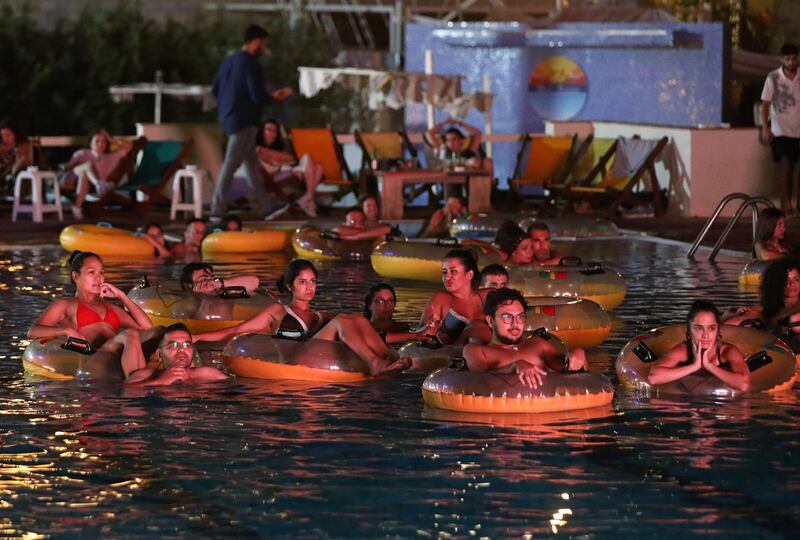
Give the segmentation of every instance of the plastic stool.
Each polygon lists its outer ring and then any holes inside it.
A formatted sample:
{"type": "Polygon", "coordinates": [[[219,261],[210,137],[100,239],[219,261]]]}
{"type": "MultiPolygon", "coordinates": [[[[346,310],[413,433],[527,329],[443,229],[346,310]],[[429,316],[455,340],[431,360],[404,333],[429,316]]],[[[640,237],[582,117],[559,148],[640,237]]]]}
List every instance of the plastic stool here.
{"type": "Polygon", "coordinates": [[[34,222],[42,222],[44,212],[57,212],[59,221],[63,221],[63,214],[61,200],[60,187],[55,173],[51,171],[42,171],[32,165],[18,174],[15,180],[12,214],[12,221],[16,221],[18,213],[31,213],[34,222]],[[22,184],[27,179],[31,182],[31,204],[21,204],[22,184]],[[54,203],[45,205],[44,181],[52,180],[54,193],[54,203]]]}
{"type": "Polygon", "coordinates": [[[178,211],[193,211],[195,218],[201,218],[203,199],[202,182],[206,174],[204,170],[200,169],[193,165],[190,165],[177,171],[173,178],[170,219],[174,221],[178,211]],[[184,191],[188,199],[190,191],[191,193],[191,200],[183,200],[181,187],[184,180],[192,182],[186,185],[184,191]]]}

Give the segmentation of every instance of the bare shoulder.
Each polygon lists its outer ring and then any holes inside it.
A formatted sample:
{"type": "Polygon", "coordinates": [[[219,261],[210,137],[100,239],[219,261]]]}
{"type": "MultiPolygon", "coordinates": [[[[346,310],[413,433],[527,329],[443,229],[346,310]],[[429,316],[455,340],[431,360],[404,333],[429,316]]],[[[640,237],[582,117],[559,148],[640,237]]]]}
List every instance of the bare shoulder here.
{"type": "Polygon", "coordinates": [[[193,382],[210,382],[228,379],[228,376],[217,368],[210,366],[201,366],[191,370],[191,377],[193,382]]]}

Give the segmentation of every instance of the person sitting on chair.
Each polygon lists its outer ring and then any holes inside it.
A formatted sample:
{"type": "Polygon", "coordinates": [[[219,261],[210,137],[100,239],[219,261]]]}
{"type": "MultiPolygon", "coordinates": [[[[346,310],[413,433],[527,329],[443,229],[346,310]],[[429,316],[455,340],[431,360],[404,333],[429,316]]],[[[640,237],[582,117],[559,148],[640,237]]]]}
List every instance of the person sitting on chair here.
{"type": "Polygon", "coordinates": [[[436,124],[425,133],[426,140],[433,148],[435,153],[445,159],[457,159],[463,161],[466,167],[473,169],[483,169],[493,174],[493,167],[492,160],[484,157],[482,153],[481,144],[482,134],[476,127],[451,117],[436,124]],[[469,140],[464,134],[461,129],[469,133],[469,140]],[[451,126],[443,132],[444,126],[451,126]]]}
{"type": "Polygon", "coordinates": [[[8,122],[0,123],[0,180],[5,180],[6,185],[10,187],[13,186],[13,180],[19,172],[33,164],[33,147],[28,139],[18,134],[17,130],[8,122]]]}

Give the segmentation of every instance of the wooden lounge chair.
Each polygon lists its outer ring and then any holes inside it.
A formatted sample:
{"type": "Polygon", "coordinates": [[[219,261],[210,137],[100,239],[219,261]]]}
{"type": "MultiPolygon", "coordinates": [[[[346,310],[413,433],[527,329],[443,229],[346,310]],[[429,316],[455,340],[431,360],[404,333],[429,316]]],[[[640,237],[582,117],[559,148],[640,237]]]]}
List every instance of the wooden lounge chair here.
{"type": "Polygon", "coordinates": [[[582,157],[591,142],[592,136],[588,137],[579,145],[577,135],[569,136],[532,136],[524,133],[520,138],[520,145],[512,178],[507,179],[513,194],[521,197],[524,201],[531,197],[543,203],[546,195],[545,190],[550,185],[563,185],[570,174],[575,163],[582,157]]]}
{"type": "Polygon", "coordinates": [[[335,198],[338,199],[350,192],[356,190],[356,184],[351,173],[346,164],[341,146],[337,141],[335,135],[330,128],[292,128],[291,133],[291,139],[297,157],[301,157],[305,154],[309,154],[315,161],[323,166],[323,180],[317,188],[317,193],[333,193],[335,198]]]}
{"type": "Polygon", "coordinates": [[[614,164],[606,168],[612,153],[615,160],[622,158],[618,149],[622,143],[619,138],[602,157],[589,173],[590,180],[601,174],[600,181],[577,183],[568,187],[566,192],[568,200],[572,202],[585,201],[591,204],[595,210],[602,208],[609,217],[614,217],[620,205],[626,202],[635,202],[636,196],[633,191],[646,174],[650,184],[650,191],[637,194],[651,199],[655,215],[662,215],[666,208],[666,202],[659,188],[655,168],[655,163],[668,143],[668,137],[663,137],[658,140],[646,141],[652,143],[651,150],[636,164],[632,164],[632,169],[628,174],[614,175],[614,164]]]}
{"type": "Polygon", "coordinates": [[[357,130],[353,133],[355,140],[362,152],[362,162],[359,174],[359,193],[376,192],[376,186],[367,186],[375,181],[374,171],[379,170],[388,170],[393,167],[400,168],[405,166],[404,161],[407,155],[416,160],[417,156],[417,151],[411,143],[405,131],[375,132],[361,132],[357,130]],[[375,159],[377,162],[377,168],[373,167],[375,159]]]}
{"type": "Polygon", "coordinates": [[[187,141],[147,141],[143,136],[134,141],[131,151],[123,158],[108,180],[118,184],[116,188],[94,201],[88,201],[83,210],[90,216],[97,216],[114,204],[142,216],[157,202],[168,202],[168,198],[161,192],[172,179],[175,173],[184,163],[193,143],[191,139],[187,141]],[[146,197],[141,202],[137,197],[137,192],[142,192],[146,197]]]}

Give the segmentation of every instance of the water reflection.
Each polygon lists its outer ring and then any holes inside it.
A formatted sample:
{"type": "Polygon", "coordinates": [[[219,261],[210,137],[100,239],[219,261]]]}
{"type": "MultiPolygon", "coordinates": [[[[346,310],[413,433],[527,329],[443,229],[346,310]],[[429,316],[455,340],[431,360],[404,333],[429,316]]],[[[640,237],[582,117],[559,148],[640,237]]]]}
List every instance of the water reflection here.
{"type": "MultiPolygon", "coordinates": [[[[325,386],[269,381],[239,380],[190,392],[179,387],[145,390],[108,385],[26,380],[21,377],[20,357],[27,327],[55,295],[70,294],[69,278],[60,250],[36,248],[0,254],[0,386],[0,530],[7,536],[265,536],[281,538],[358,537],[541,537],[555,533],[589,537],[681,537],[705,535],[752,537],[792,536],[798,525],[797,423],[800,416],[796,393],[755,397],[734,402],[697,399],[689,403],[619,393],[612,407],[542,417],[480,418],[424,409],[420,391],[422,376],[325,386]]],[[[615,240],[569,243],[561,249],[614,266],[627,278],[629,296],[614,314],[610,340],[589,352],[590,367],[614,377],[613,363],[619,349],[632,335],[664,323],[678,322],[699,293],[723,305],[748,303],[755,295],[736,291],[737,276],[745,260],[722,257],[717,266],[685,260],[679,247],[615,240]]],[[[367,287],[381,280],[366,264],[321,264],[317,310],[360,310],[367,287]]],[[[270,284],[284,270],[288,254],[215,261],[217,272],[255,272],[270,284]]],[[[107,265],[107,279],[121,286],[132,287],[145,271],[155,278],[176,278],[181,266],[169,262],[143,267],[137,264],[107,265]]],[[[397,281],[399,319],[414,322],[436,286],[397,281]]]]}

